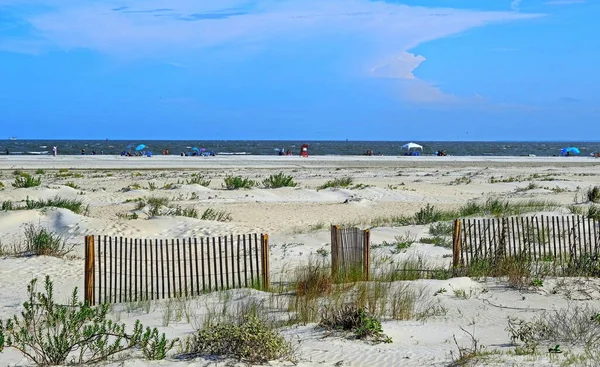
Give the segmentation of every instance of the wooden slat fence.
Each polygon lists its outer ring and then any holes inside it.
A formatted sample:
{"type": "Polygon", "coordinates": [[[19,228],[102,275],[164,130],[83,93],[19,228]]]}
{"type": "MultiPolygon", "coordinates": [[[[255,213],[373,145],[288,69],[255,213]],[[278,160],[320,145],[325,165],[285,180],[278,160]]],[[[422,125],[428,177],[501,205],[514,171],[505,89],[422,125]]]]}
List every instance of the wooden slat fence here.
{"type": "Polygon", "coordinates": [[[357,228],[342,228],[333,224],[331,227],[331,237],[332,277],[335,279],[359,278],[365,280],[369,280],[369,258],[370,236],[370,231],[357,228]]]}
{"type": "Polygon", "coordinates": [[[454,221],[453,242],[453,267],[467,266],[477,261],[497,261],[502,258],[513,257],[523,257],[530,261],[543,262],[550,262],[560,265],[563,269],[595,271],[592,267],[597,267],[600,248],[600,231],[599,222],[595,219],[577,215],[565,216],[526,216],[480,219],[458,219],[454,221]]]}
{"type": "Polygon", "coordinates": [[[208,238],[164,239],[137,239],[103,236],[85,236],[85,299],[89,304],[116,303],[146,300],[152,300],[186,296],[193,296],[212,291],[249,287],[265,289],[269,287],[268,235],[247,234],[208,238]]]}

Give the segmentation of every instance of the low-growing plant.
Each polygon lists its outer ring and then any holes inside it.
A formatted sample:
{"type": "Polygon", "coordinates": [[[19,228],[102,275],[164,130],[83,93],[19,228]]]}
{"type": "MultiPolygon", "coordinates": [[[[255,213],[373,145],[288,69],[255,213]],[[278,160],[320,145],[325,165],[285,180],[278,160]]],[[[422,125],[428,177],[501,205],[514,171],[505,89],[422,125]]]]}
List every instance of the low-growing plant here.
{"type": "Polygon", "coordinates": [[[14,209],[15,207],[12,201],[8,200],[2,202],[1,207],[0,209],[3,211],[10,211],[14,209]]]}
{"type": "Polygon", "coordinates": [[[39,366],[71,364],[87,365],[103,361],[126,350],[141,350],[146,359],[164,359],[169,350],[173,348],[175,340],[168,341],[164,334],[160,335],[157,329],[144,328],[138,319],[131,333],[127,333],[125,324],[119,324],[107,318],[108,306],[91,307],[86,303],[79,301],[77,288],[74,289],[67,305],[57,304],[54,299],[54,285],[47,275],[44,284],[44,292],[37,292],[37,279],[33,279],[27,287],[28,299],[23,305],[23,310],[20,317],[16,316],[0,322],[0,353],[6,348],[16,349],[32,362],[39,366]]]}
{"type": "Polygon", "coordinates": [[[157,189],[157,187],[156,183],[149,181],[148,184],[148,189],[151,191],[153,191],[157,189]]]}
{"type": "Polygon", "coordinates": [[[74,189],[79,189],[79,187],[76,183],[72,181],[69,181],[64,184],[64,185],[70,187],[74,189]]]}
{"type": "Polygon", "coordinates": [[[186,180],[186,184],[197,184],[206,187],[210,186],[211,180],[200,174],[195,173],[193,174],[192,174],[191,178],[186,180]]]}
{"type": "Polygon", "coordinates": [[[429,226],[429,234],[433,236],[452,236],[453,232],[453,227],[452,223],[448,222],[437,222],[439,223],[434,223],[429,226]]]}
{"type": "Polygon", "coordinates": [[[193,218],[198,218],[198,212],[195,208],[191,207],[183,208],[179,206],[177,206],[174,211],[173,214],[177,216],[181,216],[193,218]]]}
{"type": "Polygon", "coordinates": [[[243,189],[249,189],[257,185],[256,181],[252,180],[249,178],[245,178],[241,176],[229,176],[229,175],[224,178],[224,183],[221,185],[228,190],[243,189]]]}
{"type": "Polygon", "coordinates": [[[271,175],[267,178],[264,179],[262,183],[265,188],[272,188],[291,187],[295,187],[296,183],[294,182],[294,178],[290,175],[286,175],[282,172],[271,175]]]}
{"type": "Polygon", "coordinates": [[[77,199],[67,199],[56,196],[46,200],[41,199],[37,200],[31,200],[28,198],[26,199],[25,208],[29,210],[40,209],[48,207],[62,208],[70,210],[77,214],[86,214],[88,208],[84,205],[82,201],[77,199]]]}
{"type": "Polygon", "coordinates": [[[391,343],[393,340],[383,333],[381,321],[369,312],[366,308],[352,304],[339,306],[333,305],[323,309],[321,315],[321,319],[318,326],[332,331],[351,331],[355,337],[359,339],[368,339],[377,342],[391,343]]]}
{"type": "Polygon", "coordinates": [[[600,186],[594,186],[590,188],[589,188],[586,193],[587,200],[594,203],[600,203],[600,186]]]}
{"type": "Polygon", "coordinates": [[[346,177],[332,179],[326,182],[322,185],[317,188],[317,190],[320,190],[328,188],[333,188],[346,187],[350,186],[353,182],[353,178],[349,176],[344,176],[346,177]]]}
{"type": "Polygon", "coordinates": [[[169,204],[169,199],[165,197],[151,197],[147,198],[145,203],[148,207],[148,215],[151,217],[155,217],[161,214],[161,208],[163,207],[167,207],[169,204]]]}
{"type": "Polygon", "coordinates": [[[251,364],[264,363],[275,360],[295,361],[292,345],[278,331],[256,316],[249,315],[244,317],[241,322],[227,321],[211,324],[197,331],[196,335],[188,339],[185,349],[188,354],[204,356],[205,355],[233,358],[251,364]]]}
{"type": "Polygon", "coordinates": [[[41,169],[37,169],[35,172],[35,174],[39,175],[43,175],[47,172],[45,170],[41,169]]]}
{"type": "Polygon", "coordinates": [[[65,256],[73,250],[74,245],[68,245],[64,239],[59,235],[45,228],[40,225],[36,225],[32,223],[24,224],[25,245],[24,249],[28,254],[61,257],[65,256]]]}
{"type": "Polygon", "coordinates": [[[201,220],[209,220],[223,222],[227,222],[232,220],[231,213],[224,210],[218,210],[211,208],[207,208],[202,214],[200,217],[201,220]]]}
{"type": "Polygon", "coordinates": [[[3,190],[5,187],[4,183],[0,181],[0,190],[3,190]]]}
{"type": "Polygon", "coordinates": [[[41,178],[35,178],[30,175],[26,173],[22,173],[16,177],[14,182],[13,182],[12,186],[16,188],[28,188],[40,186],[41,182],[41,178]]]}

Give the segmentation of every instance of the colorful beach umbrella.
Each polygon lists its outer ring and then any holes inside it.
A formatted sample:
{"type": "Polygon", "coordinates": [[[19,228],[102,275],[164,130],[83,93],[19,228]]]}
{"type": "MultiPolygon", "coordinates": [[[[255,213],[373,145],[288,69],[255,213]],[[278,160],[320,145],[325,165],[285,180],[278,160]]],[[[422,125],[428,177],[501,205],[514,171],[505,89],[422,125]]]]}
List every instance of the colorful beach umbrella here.
{"type": "Polygon", "coordinates": [[[145,147],[146,149],[146,145],[145,144],[141,144],[136,147],[136,151],[140,151],[144,149],[145,147]]]}

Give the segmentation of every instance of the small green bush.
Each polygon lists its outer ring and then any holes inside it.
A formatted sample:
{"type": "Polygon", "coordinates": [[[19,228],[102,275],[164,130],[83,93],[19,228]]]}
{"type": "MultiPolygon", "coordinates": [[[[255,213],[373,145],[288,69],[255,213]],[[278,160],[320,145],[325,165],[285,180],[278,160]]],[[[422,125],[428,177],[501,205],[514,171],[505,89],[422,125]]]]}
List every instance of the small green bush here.
{"type": "Polygon", "coordinates": [[[593,187],[588,189],[586,193],[586,194],[588,201],[595,203],[599,203],[600,201],[600,186],[595,186],[593,187]]]}
{"type": "Polygon", "coordinates": [[[4,211],[10,211],[14,209],[14,206],[12,201],[8,200],[4,201],[3,201],[1,205],[1,210],[4,211]]]}
{"type": "Polygon", "coordinates": [[[69,181],[64,184],[64,185],[70,187],[74,189],[79,189],[79,187],[76,183],[72,181],[69,181]]]}
{"type": "Polygon", "coordinates": [[[26,173],[22,173],[22,174],[17,176],[12,186],[16,188],[28,188],[33,187],[40,186],[41,182],[41,178],[35,178],[30,175],[26,173]]]}
{"type": "Polygon", "coordinates": [[[203,176],[204,175],[193,173],[191,178],[186,180],[186,184],[197,184],[202,186],[207,187],[210,185],[211,181],[203,176]]]}
{"type": "Polygon", "coordinates": [[[255,316],[245,316],[241,322],[232,321],[210,324],[197,332],[197,334],[189,339],[186,348],[188,353],[195,355],[207,355],[233,358],[251,364],[265,363],[269,361],[278,360],[294,361],[292,345],[276,330],[255,316]]]}
{"type": "Polygon", "coordinates": [[[357,339],[369,339],[375,342],[381,342],[390,343],[391,339],[383,333],[381,322],[365,308],[350,304],[350,305],[326,307],[322,312],[321,320],[318,326],[328,330],[347,331],[351,331],[357,339]]]}
{"type": "Polygon", "coordinates": [[[67,305],[56,304],[54,300],[53,283],[46,275],[44,286],[45,292],[38,292],[36,287],[37,279],[33,279],[27,287],[28,299],[23,305],[23,310],[20,317],[15,316],[4,321],[0,320],[0,353],[6,348],[16,349],[32,362],[39,366],[72,364],[87,365],[106,360],[110,357],[128,350],[141,350],[144,357],[148,359],[163,359],[176,342],[167,340],[164,334],[159,335],[157,329],[144,328],[138,319],[132,333],[126,333],[124,324],[120,324],[106,318],[110,306],[91,307],[86,303],[78,301],[77,288],[74,289],[67,305]]]}
{"type": "Polygon", "coordinates": [[[73,250],[74,246],[69,246],[60,235],[54,233],[45,228],[38,225],[37,227],[34,223],[29,223],[24,226],[25,242],[25,251],[30,254],[34,255],[38,255],[61,257],[65,256],[73,250]]]}
{"type": "Polygon", "coordinates": [[[340,178],[338,178],[326,182],[322,185],[317,188],[317,190],[319,190],[329,188],[333,188],[346,187],[350,186],[353,182],[353,178],[348,176],[340,178]]]}
{"type": "Polygon", "coordinates": [[[0,190],[4,189],[5,187],[4,183],[0,181],[0,190]]]}
{"type": "Polygon", "coordinates": [[[418,225],[422,225],[431,223],[438,222],[444,219],[444,213],[438,210],[433,206],[428,204],[424,207],[414,214],[414,223],[418,225]]]}
{"type": "Polygon", "coordinates": [[[435,223],[430,225],[429,230],[430,235],[435,236],[452,236],[453,232],[453,227],[452,223],[448,222],[438,222],[440,223],[435,223]]]}
{"type": "Polygon", "coordinates": [[[223,188],[224,187],[229,190],[242,189],[249,189],[257,185],[256,181],[252,180],[248,178],[244,178],[240,176],[226,176],[224,180],[223,188]]]}
{"type": "Polygon", "coordinates": [[[145,204],[149,207],[149,211],[148,213],[151,217],[155,217],[161,214],[161,209],[163,206],[166,207],[169,205],[169,199],[165,197],[150,197],[146,199],[146,203],[145,204]]]}
{"type": "Polygon", "coordinates": [[[43,175],[47,172],[45,170],[41,169],[37,169],[35,173],[35,174],[39,175],[43,175]]]}
{"type": "Polygon", "coordinates": [[[295,187],[296,185],[292,176],[286,175],[282,172],[271,175],[267,178],[263,180],[263,186],[266,188],[272,188],[291,187],[295,187]]]}

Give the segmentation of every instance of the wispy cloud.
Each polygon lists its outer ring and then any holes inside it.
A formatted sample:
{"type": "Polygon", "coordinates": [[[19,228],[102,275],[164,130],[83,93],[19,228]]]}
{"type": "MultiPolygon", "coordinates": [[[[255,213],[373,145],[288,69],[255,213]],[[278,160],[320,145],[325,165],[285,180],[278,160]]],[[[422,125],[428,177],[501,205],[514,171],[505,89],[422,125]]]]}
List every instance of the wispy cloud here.
{"type": "MultiPolygon", "coordinates": [[[[262,44],[266,49],[271,42],[284,42],[290,38],[319,47],[341,47],[335,43],[340,35],[356,41],[352,44],[353,55],[359,55],[361,60],[348,61],[357,65],[363,64],[366,76],[392,78],[411,82],[407,93],[415,100],[428,101],[446,101],[455,98],[445,94],[437,87],[415,78],[413,71],[425,60],[424,56],[411,54],[410,50],[419,44],[448,36],[493,23],[532,18],[540,15],[515,12],[490,12],[440,8],[417,7],[365,0],[341,0],[319,1],[294,0],[284,1],[268,0],[260,1],[238,0],[98,0],[93,2],[68,0],[1,0],[16,8],[37,36],[24,41],[20,39],[3,39],[0,48],[15,50],[20,43],[30,53],[32,43],[41,48],[86,49],[118,57],[134,58],[145,57],[173,60],[179,55],[185,55],[214,46],[230,46],[233,50],[262,44]],[[30,12],[33,2],[40,8],[30,12]]],[[[513,0],[511,7],[517,10],[521,0],[513,0]]]]}
{"type": "Polygon", "coordinates": [[[512,0],[510,6],[512,10],[519,11],[520,3],[523,1],[521,0],[512,0]]]}

